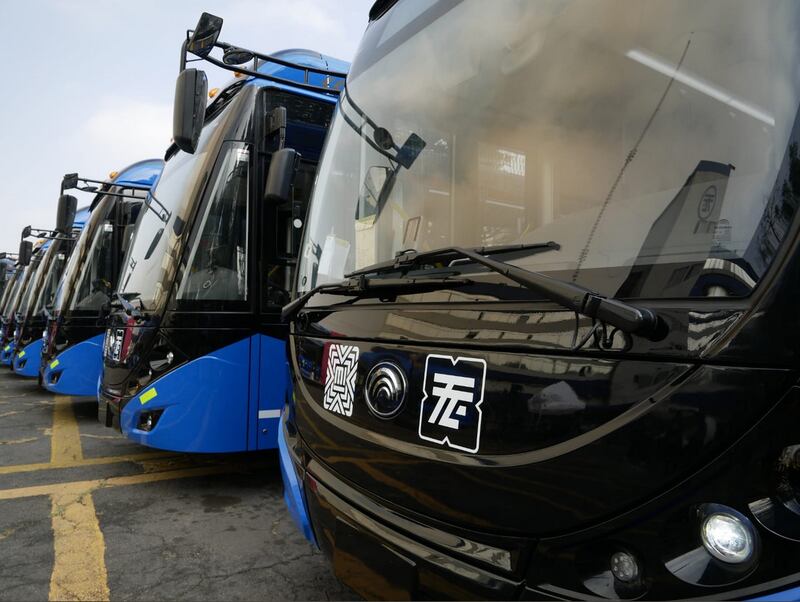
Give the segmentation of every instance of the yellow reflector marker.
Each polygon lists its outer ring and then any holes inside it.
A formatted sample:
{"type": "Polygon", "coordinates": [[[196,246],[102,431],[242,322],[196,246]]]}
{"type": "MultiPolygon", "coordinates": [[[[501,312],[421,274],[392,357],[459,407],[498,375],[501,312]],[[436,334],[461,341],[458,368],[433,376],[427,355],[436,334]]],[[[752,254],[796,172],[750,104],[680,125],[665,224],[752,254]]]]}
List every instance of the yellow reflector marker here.
{"type": "Polygon", "coordinates": [[[55,369],[60,363],[61,362],[57,359],[54,360],[54,361],[50,363],[50,367],[51,369],[55,369]]]}
{"type": "Polygon", "coordinates": [[[151,388],[145,392],[140,396],[140,402],[143,406],[145,404],[157,396],[157,392],[155,388],[151,388]]]}
{"type": "Polygon", "coordinates": [[[4,347],[4,351],[6,352],[10,350],[10,345],[8,345],[4,347]]]}
{"type": "Polygon", "coordinates": [[[21,358],[25,356],[26,352],[24,350],[19,353],[18,357],[21,358]]]}

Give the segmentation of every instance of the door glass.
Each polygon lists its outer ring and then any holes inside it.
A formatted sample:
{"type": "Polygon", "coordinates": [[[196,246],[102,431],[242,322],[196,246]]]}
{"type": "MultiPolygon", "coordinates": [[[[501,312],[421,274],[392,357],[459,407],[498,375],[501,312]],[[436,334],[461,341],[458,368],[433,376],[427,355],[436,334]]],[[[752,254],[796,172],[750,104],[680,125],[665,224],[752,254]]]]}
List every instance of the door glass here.
{"type": "Polygon", "coordinates": [[[177,296],[178,300],[197,300],[242,301],[247,300],[247,252],[249,151],[243,143],[228,143],[223,149],[222,158],[205,205],[197,236],[193,243],[186,273],[177,296]]]}

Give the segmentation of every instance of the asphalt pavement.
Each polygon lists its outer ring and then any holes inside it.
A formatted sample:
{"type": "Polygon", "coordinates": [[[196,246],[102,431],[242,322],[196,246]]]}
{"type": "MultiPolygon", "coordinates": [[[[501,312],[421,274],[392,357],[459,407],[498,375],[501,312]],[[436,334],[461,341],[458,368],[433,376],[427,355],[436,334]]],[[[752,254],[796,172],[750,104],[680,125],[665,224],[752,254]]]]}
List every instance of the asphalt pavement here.
{"type": "Polygon", "coordinates": [[[196,456],[148,449],[126,440],[121,434],[98,423],[96,400],[53,395],[39,388],[34,380],[24,379],[0,367],[0,600],[159,600],[350,600],[356,596],[337,581],[324,557],[303,538],[284,507],[277,453],[196,456]]]}

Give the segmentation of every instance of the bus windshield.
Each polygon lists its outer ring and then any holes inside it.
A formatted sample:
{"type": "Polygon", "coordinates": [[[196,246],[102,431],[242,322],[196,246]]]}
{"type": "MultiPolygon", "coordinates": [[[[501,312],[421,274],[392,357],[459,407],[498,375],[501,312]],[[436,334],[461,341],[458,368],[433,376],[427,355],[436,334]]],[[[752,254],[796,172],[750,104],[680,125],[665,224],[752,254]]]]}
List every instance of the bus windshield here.
{"type": "MultiPolygon", "coordinates": [[[[560,249],[509,258],[510,263],[577,283],[609,296],[641,297],[747,296],[766,272],[794,218],[800,191],[800,162],[796,142],[800,80],[798,76],[800,4],[792,1],[682,0],[662,4],[623,0],[602,3],[566,0],[486,2],[478,0],[401,1],[368,28],[350,72],[319,169],[301,253],[297,285],[299,293],[410,249],[422,251],[457,245],[471,247],[556,241],[560,249]]],[[[489,280],[498,278],[475,267],[457,265],[489,280]]]]}
{"type": "Polygon", "coordinates": [[[3,305],[0,309],[2,312],[2,316],[4,320],[11,310],[16,301],[20,287],[25,275],[26,267],[18,266],[13,281],[8,285],[10,289],[7,296],[5,296],[3,305]]]}
{"type": "Polygon", "coordinates": [[[67,260],[65,250],[68,243],[62,242],[55,250],[46,274],[43,275],[43,281],[39,289],[36,302],[32,309],[31,315],[41,315],[44,311],[51,312],[54,304],[56,290],[60,281],[67,260]]]}
{"type": "Polygon", "coordinates": [[[34,285],[43,259],[40,255],[33,258],[27,268],[16,297],[7,309],[7,315],[3,317],[8,319],[22,313],[26,306],[30,297],[33,293],[34,285]]]}
{"type": "Polygon", "coordinates": [[[206,181],[223,141],[222,135],[230,135],[231,123],[240,119],[243,114],[249,117],[250,112],[240,109],[253,99],[252,88],[243,87],[251,93],[238,93],[228,105],[209,122],[208,115],[194,155],[179,150],[167,160],[162,173],[153,190],[153,194],[169,213],[165,221],[157,213],[143,207],[140,212],[135,235],[122,266],[118,291],[144,311],[159,313],[165,306],[189,232],[187,222],[193,214],[194,207],[199,203],[206,181]]]}
{"type": "Polygon", "coordinates": [[[93,247],[99,230],[114,202],[112,198],[104,195],[93,208],[85,225],[77,239],[75,246],[67,262],[63,277],[60,282],[56,291],[54,304],[56,316],[67,310],[69,304],[75,293],[80,273],[84,269],[84,264],[89,261],[90,251],[93,247]]]}

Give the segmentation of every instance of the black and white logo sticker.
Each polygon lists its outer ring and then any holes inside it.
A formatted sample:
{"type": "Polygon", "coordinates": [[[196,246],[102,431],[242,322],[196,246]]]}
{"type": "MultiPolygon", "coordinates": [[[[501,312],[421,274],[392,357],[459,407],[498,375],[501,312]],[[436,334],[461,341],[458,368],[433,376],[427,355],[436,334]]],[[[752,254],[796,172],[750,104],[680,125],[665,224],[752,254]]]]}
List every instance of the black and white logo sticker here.
{"type": "Polygon", "coordinates": [[[326,373],[323,405],[325,409],[348,417],[352,416],[359,355],[359,350],[358,346],[336,345],[331,345],[328,349],[327,369],[326,373]]]}
{"type": "Polygon", "coordinates": [[[420,408],[419,435],[421,439],[471,453],[477,453],[480,445],[482,414],[481,406],[483,399],[486,370],[486,361],[481,359],[432,354],[427,356],[423,386],[424,395],[420,408]]]}

